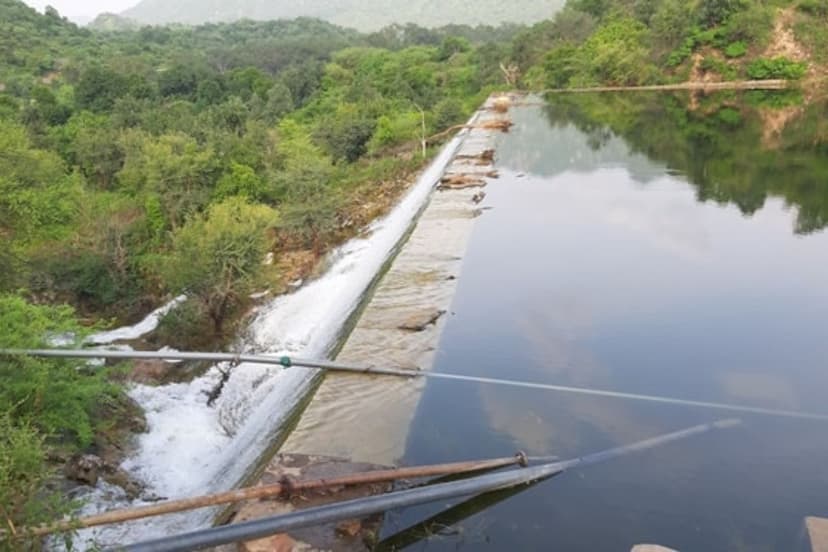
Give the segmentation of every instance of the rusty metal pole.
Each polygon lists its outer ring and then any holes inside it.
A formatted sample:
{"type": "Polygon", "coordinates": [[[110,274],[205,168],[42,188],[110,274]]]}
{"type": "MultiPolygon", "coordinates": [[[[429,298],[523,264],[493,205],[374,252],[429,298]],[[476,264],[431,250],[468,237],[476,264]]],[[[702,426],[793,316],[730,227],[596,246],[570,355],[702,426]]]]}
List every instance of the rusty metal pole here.
{"type": "MultiPolygon", "coordinates": [[[[514,465],[527,466],[529,459],[522,451],[512,457],[382,470],[378,470],[332,478],[304,481],[284,480],[277,484],[246,488],[215,494],[169,501],[136,508],[117,510],[73,520],[67,520],[21,532],[29,536],[42,536],[54,533],[112,524],[185,511],[249,500],[287,496],[304,491],[343,486],[352,486],[366,484],[436,476],[472,473],[514,465]]],[[[549,461],[549,457],[537,460],[549,461]]]]}

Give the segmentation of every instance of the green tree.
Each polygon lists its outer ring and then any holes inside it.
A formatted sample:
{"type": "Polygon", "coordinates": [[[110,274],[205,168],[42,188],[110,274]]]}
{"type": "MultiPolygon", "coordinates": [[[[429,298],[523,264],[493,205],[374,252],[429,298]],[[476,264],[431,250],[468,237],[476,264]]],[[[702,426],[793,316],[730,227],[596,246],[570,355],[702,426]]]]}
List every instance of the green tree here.
{"type": "Polygon", "coordinates": [[[33,147],[24,128],[9,122],[0,121],[0,235],[15,240],[29,241],[35,238],[59,235],[74,218],[75,201],[81,192],[76,181],[65,175],[63,163],[56,154],[33,147]]]}
{"type": "Polygon", "coordinates": [[[579,55],[579,49],[573,45],[564,44],[549,51],[544,62],[544,68],[547,78],[547,86],[554,88],[562,88],[568,86],[572,78],[582,70],[586,65],[579,55]]]}
{"type": "Polygon", "coordinates": [[[170,288],[187,293],[200,303],[211,320],[216,334],[221,333],[227,317],[244,299],[252,290],[261,274],[264,256],[269,246],[265,231],[275,225],[277,218],[276,211],[263,205],[250,203],[244,198],[234,197],[210,206],[206,213],[193,215],[186,223],[174,233],[172,251],[166,262],[165,277],[170,288]]]}
{"type": "Polygon", "coordinates": [[[273,123],[277,122],[286,114],[294,109],[294,104],[291,90],[283,82],[276,82],[267,93],[267,101],[265,111],[265,116],[269,123],[273,123]]]}
{"type": "Polygon", "coordinates": [[[723,23],[733,14],[744,9],[748,6],[748,0],[702,0],[699,6],[699,15],[702,22],[709,28],[723,23]]]}
{"type": "Polygon", "coordinates": [[[367,150],[367,144],[374,133],[376,126],[376,121],[367,114],[360,111],[354,106],[345,104],[341,106],[334,116],[321,120],[315,133],[335,161],[342,160],[351,163],[360,158],[367,150]]]}
{"type": "Polygon", "coordinates": [[[103,114],[95,114],[85,111],[74,115],[66,125],[59,130],[60,140],[63,144],[65,158],[73,165],[77,165],[90,183],[94,183],[99,189],[108,189],[113,186],[115,177],[122,167],[124,162],[124,152],[119,140],[120,136],[118,131],[111,126],[109,117],[103,114]]]}
{"type": "Polygon", "coordinates": [[[175,228],[181,225],[185,216],[200,209],[206,204],[218,173],[217,159],[211,147],[201,145],[191,137],[181,133],[166,134],[156,138],[141,132],[133,131],[124,134],[122,144],[126,153],[124,166],[119,175],[120,182],[128,190],[134,193],[152,192],[160,196],[165,218],[175,228]]]}
{"type": "Polygon", "coordinates": [[[216,199],[224,199],[233,196],[242,196],[252,200],[256,200],[261,198],[263,193],[263,184],[262,180],[251,167],[235,162],[231,162],[230,171],[224,174],[219,180],[216,186],[213,194],[216,199]]]}
{"type": "Polygon", "coordinates": [[[94,111],[103,111],[110,110],[117,99],[127,93],[129,86],[128,79],[119,73],[103,66],[96,65],[88,68],[82,73],[75,87],[75,97],[79,108],[94,111]]]}

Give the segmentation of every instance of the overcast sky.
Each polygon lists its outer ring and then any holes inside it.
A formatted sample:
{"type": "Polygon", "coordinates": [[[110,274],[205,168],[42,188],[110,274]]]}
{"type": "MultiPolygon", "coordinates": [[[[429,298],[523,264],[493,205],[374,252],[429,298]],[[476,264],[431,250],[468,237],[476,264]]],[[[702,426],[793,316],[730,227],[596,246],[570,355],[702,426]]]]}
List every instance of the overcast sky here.
{"type": "Polygon", "coordinates": [[[53,5],[63,16],[89,16],[93,17],[103,12],[109,12],[118,13],[138,3],[138,0],[23,0],[29,5],[36,8],[42,12],[46,5],[53,5]]]}

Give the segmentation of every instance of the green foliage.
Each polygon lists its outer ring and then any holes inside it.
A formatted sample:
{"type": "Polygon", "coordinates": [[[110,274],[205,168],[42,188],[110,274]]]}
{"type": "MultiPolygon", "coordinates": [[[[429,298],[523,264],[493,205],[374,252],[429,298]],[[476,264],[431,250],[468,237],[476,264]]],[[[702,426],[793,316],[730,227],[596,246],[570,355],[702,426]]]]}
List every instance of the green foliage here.
{"type": "Polygon", "coordinates": [[[700,22],[709,28],[723,23],[732,15],[748,7],[748,0],[701,0],[699,7],[699,12],[700,22]]]}
{"type": "Polygon", "coordinates": [[[192,215],[185,224],[174,232],[171,253],[166,259],[164,272],[171,289],[188,293],[199,301],[212,321],[216,334],[221,332],[227,316],[250,293],[261,274],[264,257],[268,247],[265,230],[274,226],[277,219],[275,211],[263,205],[249,203],[245,198],[233,197],[212,205],[202,214],[192,215]]]}
{"type": "Polygon", "coordinates": [[[583,61],[579,55],[579,50],[575,47],[570,45],[564,44],[549,51],[544,62],[544,68],[546,75],[546,85],[551,88],[559,88],[566,87],[574,76],[578,74],[581,69],[583,61]]]}
{"type": "Polygon", "coordinates": [[[277,122],[285,115],[295,108],[291,90],[283,82],[277,82],[267,91],[266,116],[268,122],[273,123],[277,122]]]}
{"type": "MultiPolygon", "coordinates": [[[[0,388],[0,411],[7,412],[15,424],[29,424],[44,434],[78,446],[85,446],[91,443],[94,431],[93,413],[102,403],[114,400],[117,395],[116,389],[106,381],[104,370],[92,371],[86,369],[81,361],[39,359],[17,356],[0,359],[0,377],[4,383],[0,388]]],[[[49,338],[64,335],[82,336],[83,332],[74,320],[73,311],[67,307],[47,307],[31,305],[17,295],[1,295],[0,300],[0,327],[5,328],[0,335],[0,348],[47,348],[49,338]]]]}
{"type": "Polygon", "coordinates": [[[75,96],[78,107],[95,111],[103,111],[111,109],[118,98],[126,94],[128,89],[128,80],[122,75],[105,67],[96,65],[90,67],[83,72],[75,87],[75,96]]]}
{"type": "Polygon", "coordinates": [[[367,145],[374,133],[376,122],[373,118],[361,111],[355,105],[343,104],[335,115],[321,120],[316,130],[316,135],[332,158],[336,161],[342,160],[351,163],[360,158],[367,150],[367,145]]]}
{"type": "Polygon", "coordinates": [[[601,18],[610,8],[612,4],[610,0],[570,0],[567,4],[572,9],[589,14],[597,18],[601,18]]]}
{"type": "Polygon", "coordinates": [[[25,129],[13,123],[0,121],[0,234],[22,242],[29,242],[35,239],[59,236],[74,217],[75,201],[78,195],[77,182],[65,174],[63,164],[58,156],[50,152],[33,147],[25,129]]]}
{"type": "MultiPolygon", "coordinates": [[[[63,501],[57,496],[44,492],[44,487],[52,474],[45,461],[47,447],[41,434],[27,422],[15,422],[9,412],[0,412],[0,525],[7,530],[11,525],[19,531],[25,527],[32,527],[58,519],[69,512],[69,504],[63,501]]],[[[7,538],[5,533],[0,535],[0,551],[33,550],[39,548],[39,539],[21,534],[14,538],[7,538]]]]}
{"type": "Polygon", "coordinates": [[[697,43],[695,36],[689,36],[682,44],[679,48],[670,53],[666,61],[667,67],[677,67],[683,63],[692,55],[697,43]]]}
{"type": "Polygon", "coordinates": [[[738,77],[738,73],[735,67],[720,59],[713,57],[705,57],[702,61],[700,68],[706,72],[712,72],[719,76],[724,80],[733,80],[738,77]]]}
{"type": "Polygon", "coordinates": [[[466,117],[467,113],[462,104],[458,99],[452,98],[446,98],[437,104],[434,109],[433,129],[437,131],[441,131],[455,125],[462,123],[466,117]]]}
{"type": "Polygon", "coordinates": [[[739,58],[745,56],[747,52],[747,45],[742,41],[730,43],[724,51],[724,54],[729,58],[739,58]]]}
{"type": "Polygon", "coordinates": [[[448,36],[443,39],[437,54],[437,59],[440,61],[446,61],[456,54],[460,53],[467,52],[471,49],[471,45],[469,41],[463,37],[453,36],[448,36]]]}
{"type": "Polygon", "coordinates": [[[591,84],[602,83],[618,85],[636,85],[651,82],[656,71],[655,66],[650,62],[648,50],[650,34],[646,27],[635,19],[626,17],[612,20],[598,28],[583,46],[583,59],[589,63],[589,76],[582,79],[581,84],[591,84]]]}
{"type": "MultiPolygon", "coordinates": [[[[654,41],[664,50],[680,49],[676,57],[681,57],[681,61],[689,57],[696,45],[695,29],[692,28],[693,20],[693,7],[690,3],[679,0],[666,0],[659,4],[649,21],[653,34],[654,41]]],[[[672,61],[672,65],[679,64],[672,61]]]]}
{"type": "Polygon", "coordinates": [[[165,218],[173,229],[181,225],[185,216],[202,208],[208,202],[210,189],[217,180],[217,165],[214,151],[208,146],[200,145],[194,138],[182,133],[165,134],[156,138],[140,132],[129,132],[123,136],[122,145],[126,153],[123,168],[119,174],[121,185],[134,193],[147,192],[158,194],[165,218]]]}
{"type": "Polygon", "coordinates": [[[774,58],[760,58],[753,61],[747,66],[747,72],[749,77],[756,80],[767,79],[781,79],[796,80],[802,78],[805,74],[808,66],[803,62],[796,62],[782,56],[774,58]]]}
{"type": "MultiPolygon", "coordinates": [[[[373,152],[388,146],[407,143],[421,138],[422,130],[422,117],[419,112],[400,109],[397,113],[380,116],[377,121],[377,125],[374,134],[368,144],[368,149],[373,152]]],[[[435,119],[434,129],[440,129],[435,119]]],[[[450,105],[443,109],[452,109],[450,105]]]]}
{"type": "Polygon", "coordinates": [[[318,149],[311,143],[298,125],[292,121],[285,121],[280,127],[282,152],[284,156],[283,169],[275,179],[274,186],[283,203],[280,208],[278,228],[282,234],[286,234],[299,241],[299,246],[320,252],[324,246],[332,241],[333,234],[338,228],[337,212],[341,204],[341,198],[338,192],[332,185],[333,172],[318,149]]]}
{"type": "Polygon", "coordinates": [[[158,342],[166,344],[173,344],[177,347],[188,349],[213,348],[216,344],[214,329],[209,322],[209,315],[205,310],[205,305],[201,300],[189,298],[174,309],[170,310],[159,322],[159,326],[154,333],[154,337],[158,342]]]}
{"type": "Polygon", "coordinates": [[[241,196],[253,200],[261,199],[264,193],[262,180],[251,167],[235,162],[231,162],[230,171],[224,174],[219,180],[214,190],[213,195],[217,200],[222,200],[232,196],[241,196]]]}
{"type": "Polygon", "coordinates": [[[819,17],[828,17],[828,0],[800,0],[797,5],[798,10],[807,14],[819,17]]]}

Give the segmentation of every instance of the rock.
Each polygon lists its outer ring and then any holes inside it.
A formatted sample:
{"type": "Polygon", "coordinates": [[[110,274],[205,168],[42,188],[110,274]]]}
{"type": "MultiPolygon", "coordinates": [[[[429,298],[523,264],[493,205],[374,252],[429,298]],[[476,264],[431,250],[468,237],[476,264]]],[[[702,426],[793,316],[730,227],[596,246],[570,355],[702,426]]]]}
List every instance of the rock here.
{"type": "Polygon", "coordinates": [[[102,469],[104,465],[104,461],[98,456],[88,454],[86,455],[77,455],[71,458],[64,468],[64,473],[67,478],[90,486],[96,486],[102,469]]]}
{"type": "Polygon", "coordinates": [[[359,535],[362,530],[362,524],[361,520],[358,519],[354,520],[349,520],[341,522],[337,525],[335,530],[337,535],[345,537],[353,538],[359,535]]]}
{"type": "Polygon", "coordinates": [[[398,329],[408,331],[419,332],[423,331],[429,326],[437,322],[441,316],[445,314],[446,310],[426,309],[408,317],[403,323],[398,326],[398,329]]]}
{"type": "Polygon", "coordinates": [[[126,473],[124,470],[111,466],[107,466],[106,473],[103,477],[108,483],[122,488],[129,498],[133,500],[139,497],[144,490],[143,486],[126,473]]]}
{"type": "Polygon", "coordinates": [[[438,188],[442,190],[449,189],[462,189],[476,187],[482,187],[486,185],[486,183],[480,176],[465,174],[447,174],[441,179],[441,183],[438,188]]]}
{"type": "Polygon", "coordinates": [[[503,113],[507,112],[511,106],[511,100],[508,96],[502,95],[495,98],[492,104],[493,108],[496,112],[503,113]]]}
{"type": "Polygon", "coordinates": [[[485,192],[482,191],[477,193],[472,197],[472,202],[476,203],[474,204],[479,204],[486,196],[485,192]]]}
{"type": "Polygon", "coordinates": [[[245,542],[240,545],[240,549],[246,552],[296,552],[300,551],[311,550],[311,547],[305,543],[295,540],[286,534],[278,534],[273,536],[253,541],[245,542]]]}
{"type": "Polygon", "coordinates": [[[128,376],[129,380],[137,383],[153,385],[165,381],[169,376],[175,365],[161,360],[135,360],[128,376]]]}

